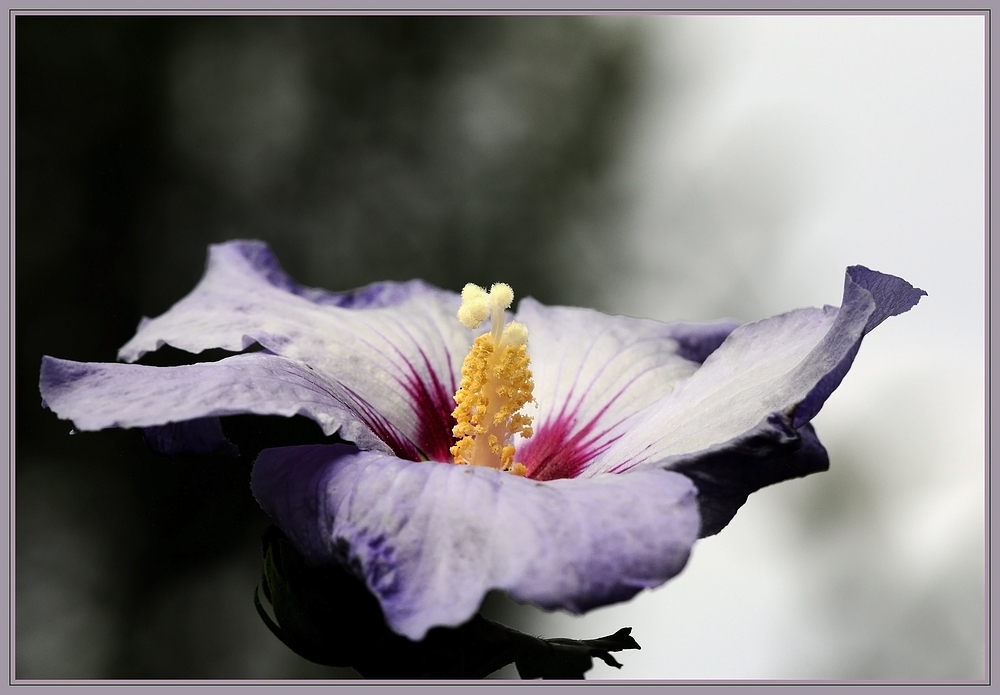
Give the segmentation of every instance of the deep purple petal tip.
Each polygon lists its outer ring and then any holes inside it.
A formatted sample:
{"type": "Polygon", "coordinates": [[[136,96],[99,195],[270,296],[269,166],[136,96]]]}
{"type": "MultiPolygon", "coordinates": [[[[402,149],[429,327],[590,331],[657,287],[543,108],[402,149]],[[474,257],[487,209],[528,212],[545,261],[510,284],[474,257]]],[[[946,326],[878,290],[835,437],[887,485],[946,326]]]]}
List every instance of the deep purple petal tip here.
{"type": "Polygon", "coordinates": [[[853,282],[871,294],[876,303],[876,309],[867,323],[866,332],[870,331],[887,318],[904,313],[916,305],[922,296],[926,296],[927,292],[913,286],[902,278],[872,270],[864,266],[856,265],[847,268],[847,278],[845,283],[853,282]]]}
{"type": "Polygon", "coordinates": [[[834,367],[827,372],[794,410],[793,426],[797,428],[810,421],[819,411],[832,392],[838,387],[849,370],[857,354],[864,336],[889,317],[901,314],[914,307],[927,293],[899,277],[878,272],[859,265],[848,267],[845,279],[844,298],[836,320],[827,338],[817,347],[817,351],[841,350],[841,357],[834,367]],[[837,339],[849,334],[855,336],[850,344],[837,344],[837,339]],[[864,313],[869,314],[862,327],[856,326],[864,313]]]}

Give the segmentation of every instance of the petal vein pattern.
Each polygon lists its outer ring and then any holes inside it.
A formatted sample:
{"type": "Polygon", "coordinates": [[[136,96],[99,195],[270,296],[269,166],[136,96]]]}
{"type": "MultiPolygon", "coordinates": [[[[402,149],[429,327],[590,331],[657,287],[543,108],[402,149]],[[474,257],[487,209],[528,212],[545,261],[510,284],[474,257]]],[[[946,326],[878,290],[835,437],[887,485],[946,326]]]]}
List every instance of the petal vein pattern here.
{"type": "Polygon", "coordinates": [[[653,321],[601,314],[593,310],[567,307],[548,307],[528,298],[521,302],[516,318],[529,328],[537,407],[534,438],[520,443],[517,456],[528,468],[528,477],[544,480],[588,475],[592,461],[628,430],[632,418],[669,393],[677,383],[696,372],[698,363],[681,356],[679,343],[672,336],[673,326],[653,321]]]}
{"type": "Polygon", "coordinates": [[[191,352],[214,348],[240,351],[257,342],[271,352],[303,363],[343,386],[374,428],[384,430],[388,425],[400,435],[391,445],[403,457],[447,460],[450,443],[450,418],[460,359],[469,348],[470,338],[454,320],[459,298],[420,282],[408,283],[391,298],[393,305],[346,309],[333,303],[339,295],[320,294],[323,304],[289,291],[285,282],[274,283],[274,270],[257,255],[249,258],[245,242],[212,246],[205,276],[191,293],[158,318],[143,321],[135,337],[122,348],[118,357],[129,362],[165,344],[191,352]]]}
{"type": "Polygon", "coordinates": [[[852,265],[846,276],[843,302],[840,308],[799,309],[736,328],[708,358],[697,372],[635,418],[626,435],[602,452],[586,471],[590,474],[617,472],[639,465],[674,461],[724,445],[736,446],[742,438],[769,428],[778,437],[782,436],[773,417],[787,418],[796,430],[814,416],[848,370],[865,334],[889,316],[909,310],[925,293],[899,278],[852,265]]]}
{"type": "Polygon", "coordinates": [[[643,589],[658,585],[681,571],[698,534],[699,520],[694,485],[684,475],[657,470],[591,480],[562,480],[540,483],[485,467],[443,466],[428,462],[407,462],[379,454],[337,445],[270,449],[262,452],[255,465],[252,485],[255,496],[310,561],[321,563],[336,560],[355,570],[378,598],[392,629],[412,639],[421,639],[432,625],[460,625],[477,611],[488,590],[506,590],[513,598],[551,609],[561,608],[578,614],[595,606],[629,599],[643,589]]]}
{"type": "Polygon", "coordinates": [[[243,413],[286,416],[303,415],[317,422],[326,435],[339,432],[341,436],[363,447],[390,453],[391,437],[384,439],[374,432],[364,413],[353,407],[349,396],[335,383],[293,361],[274,355],[254,353],[234,356],[215,362],[173,367],[156,367],[115,363],[82,363],[45,357],[42,362],[40,386],[45,404],[61,418],[71,419],[79,430],[97,430],[112,427],[142,427],[243,413]]]}

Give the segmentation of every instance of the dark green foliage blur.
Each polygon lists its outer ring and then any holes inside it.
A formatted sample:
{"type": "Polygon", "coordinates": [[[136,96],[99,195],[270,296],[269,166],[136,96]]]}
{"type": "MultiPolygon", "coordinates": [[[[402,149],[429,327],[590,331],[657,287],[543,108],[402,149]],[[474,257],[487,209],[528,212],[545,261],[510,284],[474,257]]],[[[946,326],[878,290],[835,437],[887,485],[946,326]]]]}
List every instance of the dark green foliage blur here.
{"type": "Polygon", "coordinates": [[[570,17],[17,17],[15,21],[16,678],[246,678],[345,677],[353,674],[308,663],[274,640],[253,609],[252,592],[260,573],[260,533],[269,523],[249,493],[250,458],[166,458],[151,454],[135,431],[78,433],[41,407],[36,383],[42,354],[83,361],[111,361],[143,316],[156,316],[192,289],[202,272],[207,244],[236,237],[266,239],[293,278],[310,285],[342,290],[378,280],[419,277],[458,291],[465,282],[509,282],[517,293],[549,302],[588,304],[599,281],[620,268],[613,222],[623,202],[605,177],[627,132],[644,58],[640,36],[630,22],[570,17]]]}

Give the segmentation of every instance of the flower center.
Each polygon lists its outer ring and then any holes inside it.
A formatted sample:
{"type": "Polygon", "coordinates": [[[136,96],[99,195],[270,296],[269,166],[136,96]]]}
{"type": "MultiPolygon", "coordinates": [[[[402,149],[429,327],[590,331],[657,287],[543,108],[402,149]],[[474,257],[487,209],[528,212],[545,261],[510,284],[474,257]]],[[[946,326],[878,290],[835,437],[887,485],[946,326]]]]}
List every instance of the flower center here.
{"type": "Polygon", "coordinates": [[[511,304],[514,296],[511,288],[503,283],[494,284],[489,293],[479,286],[469,283],[462,291],[462,303],[457,317],[467,328],[476,329],[488,316],[491,320],[491,331],[477,338],[463,364],[461,385],[455,395],[456,406],[453,415],[457,423],[452,430],[458,442],[450,449],[456,464],[486,466],[524,476],[527,470],[524,465],[513,461],[515,447],[510,442],[516,433],[527,439],[532,436],[531,419],[519,411],[525,404],[533,400],[533,384],[526,347],[528,332],[525,325],[515,322],[505,325],[505,311],[511,304]]]}

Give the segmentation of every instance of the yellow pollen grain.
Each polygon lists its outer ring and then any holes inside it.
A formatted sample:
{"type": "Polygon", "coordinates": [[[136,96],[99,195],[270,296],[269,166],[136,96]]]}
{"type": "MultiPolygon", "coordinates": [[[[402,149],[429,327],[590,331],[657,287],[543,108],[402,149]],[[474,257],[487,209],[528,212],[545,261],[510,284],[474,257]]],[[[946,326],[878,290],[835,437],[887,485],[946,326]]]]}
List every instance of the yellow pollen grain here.
{"type": "Polygon", "coordinates": [[[510,440],[517,435],[526,438],[532,437],[531,418],[520,411],[528,403],[533,401],[533,381],[526,347],[528,332],[524,325],[515,322],[505,325],[504,311],[513,301],[513,293],[508,284],[495,283],[488,294],[483,288],[470,283],[462,291],[463,302],[458,314],[459,320],[469,328],[476,328],[488,315],[492,322],[492,331],[476,338],[463,364],[460,387],[455,395],[456,408],[453,413],[456,423],[452,432],[457,441],[450,449],[455,463],[491,467],[524,476],[528,469],[514,459],[515,448],[510,440]]]}

